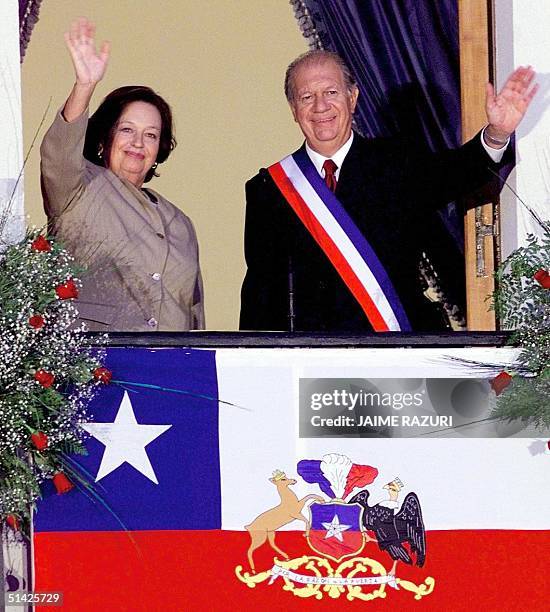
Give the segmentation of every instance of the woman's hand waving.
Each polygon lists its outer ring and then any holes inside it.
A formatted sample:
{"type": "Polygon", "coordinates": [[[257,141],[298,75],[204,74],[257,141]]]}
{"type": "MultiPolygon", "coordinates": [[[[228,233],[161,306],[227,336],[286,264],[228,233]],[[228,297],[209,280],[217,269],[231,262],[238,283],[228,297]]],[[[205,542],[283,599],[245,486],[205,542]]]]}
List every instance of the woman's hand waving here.
{"type": "Polygon", "coordinates": [[[96,86],[105,74],[110,54],[110,44],[106,41],[102,43],[101,48],[97,51],[95,40],[95,25],[85,17],[82,17],[72,23],[69,31],[64,34],[65,41],[75,70],[76,80],[63,109],[62,113],[66,121],[72,122],[82,115],[87,109],[96,86]]]}
{"type": "Polygon", "coordinates": [[[103,42],[99,51],[96,49],[95,36],[95,24],[85,17],[82,17],[72,23],[69,31],[64,34],[65,42],[70,54],[74,67],[77,83],[83,85],[95,85],[102,79],[106,71],[109,58],[110,47],[110,43],[106,41],[103,42]]]}

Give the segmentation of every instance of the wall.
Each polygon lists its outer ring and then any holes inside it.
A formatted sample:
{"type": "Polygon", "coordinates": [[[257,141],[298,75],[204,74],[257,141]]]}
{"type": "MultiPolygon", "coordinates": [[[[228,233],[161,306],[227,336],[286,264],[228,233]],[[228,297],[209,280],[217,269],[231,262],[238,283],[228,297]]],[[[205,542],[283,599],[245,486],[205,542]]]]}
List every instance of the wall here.
{"type": "Polygon", "coordinates": [[[19,64],[18,5],[15,0],[3,1],[0,5],[0,130],[2,137],[0,144],[1,149],[0,158],[0,254],[7,243],[15,243],[24,236],[23,202],[21,184],[18,180],[22,164],[21,109],[21,98],[19,64]]]}
{"type": "MultiPolygon", "coordinates": [[[[532,65],[537,71],[537,78],[540,88],[516,134],[516,145],[517,165],[507,182],[516,191],[520,198],[544,220],[548,220],[550,216],[550,57],[548,45],[548,24],[550,20],[550,3],[545,0],[494,0],[497,83],[502,84],[510,72],[519,65],[532,65]]],[[[504,257],[524,242],[528,233],[543,234],[541,229],[511,190],[505,187],[502,193],[502,244],[504,257]]]]}
{"type": "Polygon", "coordinates": [[[112,41],[112,51],[108,73],[96,92],[94,107],[108,91],[125,84],[147,84],[163,95],[174,108],[178,148],[160,169],[162,175],[150,185],[185,211],[195,223],[201,250],[201,262],[205,284],[207,325],[209,329],[236,329],[238,323],[239,293],[244,271],[243,242],[244,204],[244,182],[262,166],[270,164],[296,148],[301,143],[301,134],[292,119],[282,91],[282,83],[287,63],[308,48],[300,33],[291,8],[286,0],[239,1],[213,0],[194,1],[188,0],[44,0],[22,69],[24,147],[27,152],[37,131],[38,138],[27,163],[25,182],[25,201],[31,224],[42,225],[45,221],[40,198],[38,149],[40,138],[57,108],[63,104],[73,82],[71,63],[64,46],[63,33],[73,18],[83,14],[97,22],[97,39],[112,41]],[[39,124],[51,98],[44,127],[39,124]]]}

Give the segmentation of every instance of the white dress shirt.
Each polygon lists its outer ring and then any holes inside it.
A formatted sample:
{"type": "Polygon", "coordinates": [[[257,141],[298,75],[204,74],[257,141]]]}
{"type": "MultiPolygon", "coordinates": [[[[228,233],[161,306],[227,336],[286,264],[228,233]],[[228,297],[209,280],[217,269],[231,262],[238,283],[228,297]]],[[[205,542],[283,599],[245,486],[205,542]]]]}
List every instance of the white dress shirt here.
{"type": "Polygon", "coordinates": [[[329,158],[322,155],[315,151],[308,145],[307,140],[305,145],[307,153],[319,174],[324,178],[325,174],[323,167],[324,162],[328,159],[332,159],[335,163],[337,167],[335,175],[337,181],[339,178],[340,169],[344,161],[344,160],[350,149],[354,138],[354,133],[353,130],[349,138],[344,144],[334,155],[329,158]]]}

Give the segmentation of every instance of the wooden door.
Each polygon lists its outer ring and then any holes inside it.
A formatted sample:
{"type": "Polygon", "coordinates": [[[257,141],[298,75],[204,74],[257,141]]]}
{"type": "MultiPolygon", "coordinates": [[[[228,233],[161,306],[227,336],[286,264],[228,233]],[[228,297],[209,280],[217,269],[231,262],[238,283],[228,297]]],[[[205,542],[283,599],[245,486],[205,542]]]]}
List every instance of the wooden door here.
{"type": "MultiPolygon", "coordinates": [[[[459,16],[460,69],[461,87],[462,131],[463,142],[472,138],[486,122],[485,107],[485,86],[492,76],[490,68],[492,60],[492,0],[458,0],[459,16]]],[[[470,331],[495,330],[495,321],[494,312],[488,310],[490,303],[487,299],[494,289],[493,273],[495,266],[495,203],[469,210],[465,220],[465,256],[466,262],[467,324],[470,331]]]]}

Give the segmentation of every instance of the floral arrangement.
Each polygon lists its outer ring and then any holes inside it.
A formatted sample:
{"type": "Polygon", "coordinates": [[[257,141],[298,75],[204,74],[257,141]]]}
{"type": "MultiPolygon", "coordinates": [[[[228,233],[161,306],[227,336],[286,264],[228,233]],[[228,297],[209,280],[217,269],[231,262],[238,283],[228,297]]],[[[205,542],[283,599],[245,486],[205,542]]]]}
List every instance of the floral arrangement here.
{"type": "Polygon", "coordinates": [[[544,231],[542,239],[529,234],[525,246],[517,249],[503,262],[496,272],[497,289],[493,297],[494,309],[506,328],[514,330],[509,343],[520,347],[521,351],[514,367],[508,372],[501,372],[491,383],[498,397],[494,416],[501,419],[510,420],[520,419],[542,429],[550,427],[550,343],[550,223],[539,222],[544,231]]]}
{"type": "Polygon", "coordinates": [[[85,433],[78,425],[87,418],[86,406],[100,384],[110,382],[111,373],[102,366],[103,348],[92,348],[81,327],[75,327],[78,313],[73,303],[81,285],[78,277],[81,272],[70,255],[60,244],[36,231],[28,234],[21,242],[7,247],[0,257],[0,520],[5,521],[13,530],[28,531],[31,507],[40,494],[40,484],[50,478],[59,495],[69,491],[80,477],[65,456],[69,453],[84,453],[83,440],[85,433]]]}

